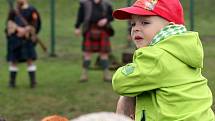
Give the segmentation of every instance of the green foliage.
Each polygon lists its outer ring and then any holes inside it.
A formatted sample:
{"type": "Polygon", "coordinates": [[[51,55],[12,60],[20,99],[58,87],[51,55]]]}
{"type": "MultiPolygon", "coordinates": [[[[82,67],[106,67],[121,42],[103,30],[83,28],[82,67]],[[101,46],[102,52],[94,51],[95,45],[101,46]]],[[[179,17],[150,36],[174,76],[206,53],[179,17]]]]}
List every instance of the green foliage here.
{"type": "MultiPolygon", "coordinates": [[[[4,116],[10,121],[37,121],[46,116],[56,114],[63,115],[69,118],[72,118],[85,113],[100,111],[114,111],[118,95],[113,92],[112,89],[111,84],[102,82],[102,72],[93,70],[90,71],[90,81],[86,83],[78,83],[80,72],[81,74],[81,61],[82,57],[80,48],[81,42],[81,37],[77,37],[73,34],[78,4],[78,0],[56,0],[56,50],[57,58],[51,58],[42,52],[41,48],[37,47],[39,56],[37,63],[38,67],[38,87],[33,90],[29,88],[29,81],[26,69],[26,65],[24,64],[19,65],[20,69],[17,80],[18,89],[8,89],[8,64],[5,60],[6,48],[6,42],[4,34],[5,22],[8,10],[8,6],[5,0],[0,0],[0,13],[1,17],[0,24],[1,28],[0,33],[0,87],[0,116],[4,116]]],[[[215,16],[210,15],[215,12],[213,6],[215,1],[211,0],[207,0],[203,1],[197,0],[195,10],[195,17],[196,21],[195,25],[196,31],[199,31],[203,41],[203,45],[205,49],[205,58],[203,74],[208,78],[210,87],[214,93],[215,91],[214,85],[215,73],[214,68],[215,56],[214,51],[215,41],[214,36],[205,39],[206,35],[214,35],[213,31],[215,24],[212,20],[215,20],[215,16]]],[[[43,22],[42,32],[38,35],[49,48],[50,45],[50,0],[28,0],[37,7],[41,15],[43,22]]],[[[127,27],[127,22],[115,20],[113,26],[117,33],[112,39],[112,47],[114,55],[120,60],[122,51],[126,43],[127,27]]],[[[185,15],[187,23],[186,25],[189,27],[189,13],[188,15],[189,4],[188,0],[182,0],[185,10],[185,15]]],[[[127,4],[125,0],[112,0],[113,2],[114,9],[125,6],[127,4]]]]}

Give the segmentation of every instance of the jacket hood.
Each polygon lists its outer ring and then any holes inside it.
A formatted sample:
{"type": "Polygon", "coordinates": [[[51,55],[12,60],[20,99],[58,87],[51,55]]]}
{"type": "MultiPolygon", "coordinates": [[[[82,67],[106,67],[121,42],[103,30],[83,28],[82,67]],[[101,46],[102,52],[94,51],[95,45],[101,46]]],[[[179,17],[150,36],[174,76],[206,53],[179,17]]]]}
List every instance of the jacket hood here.
{"type": "Polygon", "coordinates": [[[174,56],[180,60],[184,63],[192,67],[197,68],[203,68],[203,50],[202,45],[197,32],[187,32],[177,35],[175,35],[168,37],[155,45],[153,46],[157,46],[162,49],[174,56]]]}

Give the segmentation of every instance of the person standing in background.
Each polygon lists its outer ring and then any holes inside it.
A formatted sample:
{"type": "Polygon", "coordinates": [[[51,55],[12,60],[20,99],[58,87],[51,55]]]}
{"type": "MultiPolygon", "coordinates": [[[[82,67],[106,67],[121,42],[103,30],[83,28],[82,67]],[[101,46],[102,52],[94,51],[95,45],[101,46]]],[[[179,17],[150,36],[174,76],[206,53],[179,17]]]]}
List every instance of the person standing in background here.
{"type": "Polygon", "coordinates": [[[111,77],[108,69],[109,65],[109,59],[108,57],[111,50],[111,44],[109,38],[109,37],[113,35],[113,30],[110,24],[111,21],[113,21],[112,12],[112,7],[110,3],[104,0],[81,0],[80,2],[80,6],[78,11],[77,18],[75,26],[75,33],[78,37],[81,33],[80,25],[81,26],[82,24],[82,30],[83,40],[82,44],[83,58],[83,66],[82,73],[80,78],[80,82],[84,82],[88,81],[88,74],[87,74],[91,61],[92,52],[93,53],[99,53],[100,55],[100,63],[102,67],[103,71],[103,77],[104,81],[109,82],[111,81],[111,77]]]}
{"type": "Polygon", "coordinates": [[[17,64],[22,62],[26,62],[28,67],[27,70],[29,74],[30,80],[30,87],[33,88],[36,86],[36,66],[34,63],[35,59],[36,61],[37,56],[35,48],[37,42],[36,37],[36,36],[39,32],[41,27],[41,21],[40,16],[38,12],[35,7],[29,5],[28,0],[17,0],[15,8],[11,8],[11,9],[8,16],[7,23],[6,33],[7,41],[7,60],[9,63],[9,70],[10,74],[9,81],[9,87],[14,88],[16,87],[16,77],[18,69],[17,64]]]}

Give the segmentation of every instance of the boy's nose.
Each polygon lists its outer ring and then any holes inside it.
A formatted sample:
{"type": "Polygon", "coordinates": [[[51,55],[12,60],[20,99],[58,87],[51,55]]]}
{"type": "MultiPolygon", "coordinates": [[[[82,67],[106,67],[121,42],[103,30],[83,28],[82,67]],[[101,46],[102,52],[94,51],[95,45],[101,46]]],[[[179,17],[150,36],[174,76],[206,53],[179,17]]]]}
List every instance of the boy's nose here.
{"type": "Polygon", "coordinates": [[[133,27],[133,31],[136,32],[140,31],[139,27],[137,25],[133,27]]]}

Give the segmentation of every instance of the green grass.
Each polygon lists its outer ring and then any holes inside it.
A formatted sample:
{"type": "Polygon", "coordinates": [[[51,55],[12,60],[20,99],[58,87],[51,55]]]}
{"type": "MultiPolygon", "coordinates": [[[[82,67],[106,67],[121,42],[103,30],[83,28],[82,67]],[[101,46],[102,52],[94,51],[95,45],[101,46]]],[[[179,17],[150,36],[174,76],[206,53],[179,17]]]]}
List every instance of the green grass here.
{"type": "MultiPolygon", "coordinates": [[[[56,52],[57,56],[56,58],[52,58],[42,52],[41,48],[37,47],[39,58],[37,62],[38,69],[37,73],[38,77],[38,87],[33,90],[29,88],[29,81],[26,69],[26,65],[24,64],[19,65],[20,69],[17,81],[18,89],[8,89],[8,64],[5,60],[6,48],[6,42],[3,31],[5,26],[5,19],[8,7],[7,6],[6,1],[0,0],[0,13],[1,17],[0,24],[0,78],[0,116],[4,116],[9,121],[38,121],[45,116],[50,115],[57,114],[72,118],[82,114],[99,111],[114,111],[118,95],[113,92],[111,84],[102,82],[102,72],[95,70],[90,71],[90,81],[87,83],[78,83],[79,76],[81,72],[81,59],[82,57],[80,48],[81,42],[81,38],[75,37],[73,33],[74,29],[74,23],[76,19],[76,15],[78,4],[78,0],[56,0],[56,52]]],[[[195,9],[196,13],[195,15],[196,21],[195,25],[196,31],[199,31],[202,38],[205,51],[205,57],[203,75],[208,78],[208,82],[211,88],[212,92],[215,92],[215,73],[214,69],[215,55],[214,51],[215,41],[214,35],[215,23],[211,20],[215,20],[215,16],[210,14],[215,12],[213,8],[214,2],[213,0],[205,0],[204,2],[197,0],[195,9]],[[209,8],[205,10],[201,8],[209,8]]],[[[42,30],[39,36],[48,47],[50,47],[50,18],[49,13],[50,11],[49,0],[31,0],[30,2],[36,6],[41,14],[43,21],[43,25],[42,30]]],[[[120,61],[121,52],[124,50],[120,47],[126,44],[126,22],[119,21],[115,20],[113,26],[117,31],[116,36],[112,37],[113,52],[120,61]]],[[[189,2],[186,0],[182,0],[185,10],[185,16],[187,23],[186,25],[189,27],[189,20],[188,15],[189,2]]],[[[125,0],[118,0],[113,2],[114,9],[127,5],[125,0]]]]}

